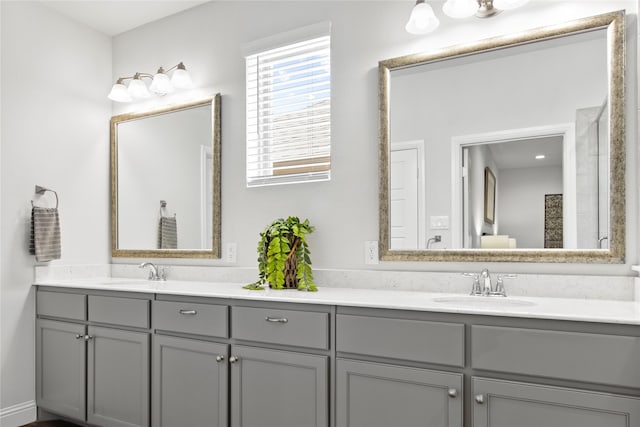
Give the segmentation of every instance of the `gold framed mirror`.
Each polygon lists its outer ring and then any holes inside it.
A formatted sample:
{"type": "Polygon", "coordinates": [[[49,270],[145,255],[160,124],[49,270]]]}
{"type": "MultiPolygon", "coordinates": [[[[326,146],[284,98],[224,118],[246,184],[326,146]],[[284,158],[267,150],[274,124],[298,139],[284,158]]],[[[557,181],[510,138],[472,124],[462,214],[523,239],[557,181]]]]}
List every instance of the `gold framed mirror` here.
{"type": "Polygon", "coordinates": [[[112,257],[174,258],[221,258],[221,95],[217,94],[205,100],[143,112],[118,115],[111,118],[111,201],[112,257]]]}
{"type": "Polygon", "coordinates": [[[379,257],[386,261],[429,261],[623,263],[625,252],[625,11],[617,11],[556,25],[433,51],[379,61],[379,257]],[[484,168],[492,170],[494,194],[485,193],[484,168]],[[485,217],[487,199],[493,203],[490,222],[485,217]]]}

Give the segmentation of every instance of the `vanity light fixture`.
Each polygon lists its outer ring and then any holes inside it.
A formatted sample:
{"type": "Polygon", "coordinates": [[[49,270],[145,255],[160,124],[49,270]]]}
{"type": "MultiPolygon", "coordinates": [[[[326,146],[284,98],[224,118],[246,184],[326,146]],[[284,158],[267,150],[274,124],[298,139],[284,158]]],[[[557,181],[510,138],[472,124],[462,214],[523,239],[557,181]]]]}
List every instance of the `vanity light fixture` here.
{"type": "Polygon", "coordinates": [[[133,76],[125,77],[119,77],[107,97],[115,102],[130,102],[135,99],[141,99],[150,97],[152,92],[158,95],[164,95],[174,91],[174,89],[187,89],[193,87],[191,78],[183,63],[179,63],[165,71],[163,67],[160,67],[155,75],[147,73],[136,72],[133,76]],[[151,82],[148,88],[143,79],[150,79],[151,82]],[[124,85],[126,80],[131,80],[128,85],[124,85]],[[173,71],[171,78],[167,75],[171,71],[173,71]]]}
{"type": "MultiPolygon", "coordinates": [[[[512,9],[523,5],[530,0],[447,0],[442,7],[444,13],[451,18],[462,19],[470,17],[474,15],[479,18],[487,18],[495,15],[503,10],[512,9]]],[[[439,24],[439,20],[435,15],[432,8],[423,0],[417,0],[409,19],[405,27],[406,31],[412,34],[426,34],[436,29],[439,24]]]]}

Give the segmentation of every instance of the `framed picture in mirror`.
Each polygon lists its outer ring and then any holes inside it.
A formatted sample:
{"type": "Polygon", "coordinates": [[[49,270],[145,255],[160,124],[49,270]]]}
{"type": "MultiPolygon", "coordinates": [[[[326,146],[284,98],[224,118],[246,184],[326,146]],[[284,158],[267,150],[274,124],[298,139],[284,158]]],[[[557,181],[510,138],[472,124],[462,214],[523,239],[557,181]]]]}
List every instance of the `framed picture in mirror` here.
{"type": "Polygon", "coordinates": [[[496,183],[496,179],[494,174],[489,167],[485,167],[484,174],[484,220],[486,223],[493,224],[495,223],[495,205],[496,183]]]}

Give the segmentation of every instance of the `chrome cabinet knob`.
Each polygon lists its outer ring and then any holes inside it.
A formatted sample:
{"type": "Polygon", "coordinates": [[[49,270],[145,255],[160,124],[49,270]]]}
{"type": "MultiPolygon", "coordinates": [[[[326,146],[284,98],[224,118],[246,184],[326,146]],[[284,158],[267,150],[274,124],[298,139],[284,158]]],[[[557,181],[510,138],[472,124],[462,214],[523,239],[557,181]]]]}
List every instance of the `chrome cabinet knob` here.
{"type": "Polygon", "coordinates": [[[475,396],[475,402],[479,404],[484,404],[484,396],[483,394],[479,394],[475,396]]]}
{"type": "Polygon", "coordinates": [[[93,339],[94,337],[89,335],[85,335],[84,337],[85,341],[88,341],[93,339]]]}
{"type": "Polygon", "coordinates": [[[230,363],[235,363],[239,361],[239,358],[235,356],[231,356],[229,359],[230,363]]]}
{"type": "Polygon", "coordinates": [[[452,398],[458,397],[457,396],[458,392],[457,393],[457,389],[453,388],[449,388],[448,391],[448,396],[452,398]]]}
{"type": "Polygon", "coordinates": [[[216,361],[218,362],[222,362],[224,360],[224,356],[222,355],[217,355],[216,357],[216,361]]]}
{"type": "Polygon", "coordinates": [[[83,339],[84,337],[84,335],[80,334],[76,334],[75,337],[75,339],[83,339]]]}

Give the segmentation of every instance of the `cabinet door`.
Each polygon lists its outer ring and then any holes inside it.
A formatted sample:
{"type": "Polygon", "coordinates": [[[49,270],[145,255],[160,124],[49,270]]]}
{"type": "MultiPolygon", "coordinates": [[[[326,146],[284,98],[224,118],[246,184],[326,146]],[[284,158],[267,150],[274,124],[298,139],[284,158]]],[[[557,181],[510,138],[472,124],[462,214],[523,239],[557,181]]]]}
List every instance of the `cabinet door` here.
{"type": "Polygon", "coordinates": [[[336,368],[336,427],[461,427],[463,418],[463,381],[462,374],[448,373],[423,369],[341,359],[337,359],[336,368]]]}
{"type": "Polygon", "coordinates": [[[473,413],[473,427],[626,427],[640,425],[640,398],[636,398],[581,390],[515,382],[496,380],[474,377],[472,381],[474,402],[473,413]]]}
{"type": "Polygon", "coordinates": [[[328,427],[328,357],[322,356],[241,346],[233,346],[230,358],[231,368],[231,427],[328,427]]]}
{"type": "Polygon", "coordinates": [[[228,345],[160,335],[154,335],[153,340],[153,427],[226,427],[228,423],[228,345]]]}
{"type": "Polygon", "coordinates": [[[88,344],[87,419],[88,423],[106,427],[127,427],[140,426],[145,427],[149,425],[149,333],[135,332],[89,326],[88,331],[88,344]]]}
{"type": "Polygon", "coordinates": [[[37,337],[36,350],[37,406],[57,414],[84,421],[86,409],[85,377],[86,364],[85,326],[76,324],[47,320],[37,319],[37,337]]]}

